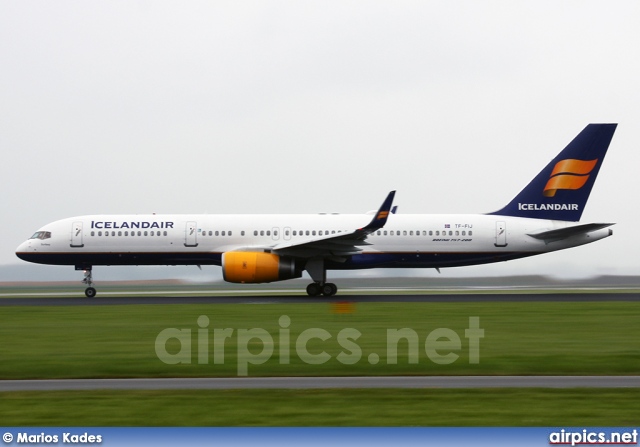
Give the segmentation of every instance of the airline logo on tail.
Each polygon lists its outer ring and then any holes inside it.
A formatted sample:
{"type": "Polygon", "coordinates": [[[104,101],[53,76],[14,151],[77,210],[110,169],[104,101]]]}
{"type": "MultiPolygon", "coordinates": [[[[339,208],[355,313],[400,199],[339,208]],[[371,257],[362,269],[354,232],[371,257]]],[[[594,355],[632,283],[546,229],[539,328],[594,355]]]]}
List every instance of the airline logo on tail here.
{"type": "Polygon", "coordinates": [[[579,221],[586,204],[616,128],[616,124],[589,124],[554,158],[537,175],[518,195],[502,209],[490,214],[518,217],[568,221],[579,221]]]}
{"type": "Polygon", "coordinates": [[[574,159],[566,159],[560,161],[556,164],[544,189],[543,194],[546,197],[554,197],[558,190],[577,190],[583,187],[589,178],[589,174],[596,166],[598,159],[586,161],[574,159]]]}
{"type": "Polygon", "coordinates": [[[376,220],[385,219],[388,217],[389,213],[389,211],[380,211],[377,216],[376,219],[376,220]]]}

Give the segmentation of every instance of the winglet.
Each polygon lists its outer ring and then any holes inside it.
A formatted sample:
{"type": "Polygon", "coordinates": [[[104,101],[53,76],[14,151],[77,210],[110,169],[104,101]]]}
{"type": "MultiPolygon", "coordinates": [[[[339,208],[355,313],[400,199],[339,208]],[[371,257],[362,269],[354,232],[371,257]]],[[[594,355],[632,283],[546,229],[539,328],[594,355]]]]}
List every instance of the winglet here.
{"type": "Polygon", "coordinates": [[[393,202],[396,191],[395,190],[390,192],[370,223],[364,227],[359,230],[366,232],[368,234],[369,234],[381,228],[386,224],[393,202]]]}

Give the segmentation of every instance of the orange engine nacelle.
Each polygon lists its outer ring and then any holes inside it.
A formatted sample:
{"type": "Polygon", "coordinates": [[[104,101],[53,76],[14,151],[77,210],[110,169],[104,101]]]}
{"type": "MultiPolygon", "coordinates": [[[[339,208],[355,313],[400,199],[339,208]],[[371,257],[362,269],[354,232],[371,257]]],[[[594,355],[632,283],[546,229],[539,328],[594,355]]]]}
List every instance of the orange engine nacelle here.
{"type": "Polygon", "coordinates": [[[222,267],[223,277],[225,281],[235,283],[264,283],[296,278],[301,276],[301,272],[296,271],[294,259],[282,257],[274,254],[259,252],[225,252],[222,257],[222,267]]]}

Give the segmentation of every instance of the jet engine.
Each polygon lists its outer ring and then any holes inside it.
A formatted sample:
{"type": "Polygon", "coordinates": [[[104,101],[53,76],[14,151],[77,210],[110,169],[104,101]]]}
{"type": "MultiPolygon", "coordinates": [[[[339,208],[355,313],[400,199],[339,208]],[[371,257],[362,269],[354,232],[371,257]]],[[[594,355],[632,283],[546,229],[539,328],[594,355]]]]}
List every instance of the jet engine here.
{"type": "Polygon", "coordinates": [[[296,270],[295,261],[293,258],[283,257],[270,253],[256,252],[225,252],[222,257],[222,267],[223,277],[225,281],[235,283],[265,283],[301,277],[301,271],[296,270]]]}

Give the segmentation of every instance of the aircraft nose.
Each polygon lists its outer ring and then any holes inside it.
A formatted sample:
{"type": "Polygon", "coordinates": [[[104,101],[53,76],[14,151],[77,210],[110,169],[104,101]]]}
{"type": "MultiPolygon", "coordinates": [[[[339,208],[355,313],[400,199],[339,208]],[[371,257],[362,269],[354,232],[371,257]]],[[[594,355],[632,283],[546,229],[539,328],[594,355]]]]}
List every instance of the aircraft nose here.
{"type": "Polygon", "coordinates": [[[16,249],[16,253],[15,251],[17,257],[23,260],[27,260],[25,257],[30,250],[30,248],[31,244],[29,240],[22,242],[16,249]]]}

